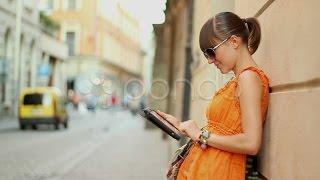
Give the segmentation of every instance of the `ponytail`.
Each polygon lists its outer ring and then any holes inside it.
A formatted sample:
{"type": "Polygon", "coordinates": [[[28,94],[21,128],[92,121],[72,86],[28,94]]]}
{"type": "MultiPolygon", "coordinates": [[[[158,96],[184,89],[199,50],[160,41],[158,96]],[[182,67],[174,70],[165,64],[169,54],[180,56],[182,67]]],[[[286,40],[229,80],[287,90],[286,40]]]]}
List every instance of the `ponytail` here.
{"type": "Polygon", "coordinates": [[[248,25],[246,25],[248,29],[248,47],[250,54],[254,54],[256,51],[260,43],[261,35],[261,29],[258,20],[255,18],[247,18],[243,21],[248,25]]]}

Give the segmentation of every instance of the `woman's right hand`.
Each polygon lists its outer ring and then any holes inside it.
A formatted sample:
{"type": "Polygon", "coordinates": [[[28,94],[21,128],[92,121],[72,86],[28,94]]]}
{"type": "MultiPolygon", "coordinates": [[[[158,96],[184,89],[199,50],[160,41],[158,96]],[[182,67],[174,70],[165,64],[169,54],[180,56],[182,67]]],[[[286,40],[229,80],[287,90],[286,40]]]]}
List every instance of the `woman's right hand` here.
{"type": "Polygon", "coordinates": [[[156,111],[156,112],[165,119],[178,129],[179,129],[180,125],[180,120],[179,120],[175,117],[169,114],[167,114],[159,110],[156,111]]]}

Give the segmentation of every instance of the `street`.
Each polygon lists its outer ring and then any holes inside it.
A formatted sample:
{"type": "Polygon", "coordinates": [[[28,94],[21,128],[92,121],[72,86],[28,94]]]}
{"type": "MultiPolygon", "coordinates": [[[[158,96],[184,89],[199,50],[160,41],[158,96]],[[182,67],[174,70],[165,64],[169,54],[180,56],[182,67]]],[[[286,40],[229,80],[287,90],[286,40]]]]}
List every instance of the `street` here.
{"type": "Polygon", "coordinates": [[[147,180],[156,180],[165,179],[165,175],[168,159],[168,142],[161,139],[161,132],[158,130],[145,130],[144,126],[145,120],[124,110],[100,110],[95,113],[90,112],[83,114],[74,111],[70,112],[70,124],[69,129],[65,129],[61,126],[59,131],[54,130],[53,126],[40,125],[36,131],[29,128],[23,131],[19,130],[17,120],[12,119],[0,121],[0,142],[1,146],[0,155],[0,180],[74,180],[84,179],[93,180],[103,179],[112,180],[124,180],[128,179],[147,180]]]}

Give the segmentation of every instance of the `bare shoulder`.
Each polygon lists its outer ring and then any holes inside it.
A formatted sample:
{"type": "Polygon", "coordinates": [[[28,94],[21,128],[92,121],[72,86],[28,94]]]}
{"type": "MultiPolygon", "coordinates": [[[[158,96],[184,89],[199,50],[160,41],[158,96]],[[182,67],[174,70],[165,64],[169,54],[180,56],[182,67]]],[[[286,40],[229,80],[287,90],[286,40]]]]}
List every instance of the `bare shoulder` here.
{"type": "Polygon", "coordinates": [[[237,94],[238,97],[245,92],[245,93],[250,95],[259,94],[260,96],[260,91],[261,93],[263,88],[262,86],[262,82],[259,76],[256,72],[248,70],[246,70],[239,75],[238,85],[237,94]]]}
{"type": "Polygon", "coordinates": [[[239,83],[250,83],[258,85],[261,85],[262,83],[260,77],[256,72],[248,70],[247,70],[243,72],[239,75],[239,83]]]}

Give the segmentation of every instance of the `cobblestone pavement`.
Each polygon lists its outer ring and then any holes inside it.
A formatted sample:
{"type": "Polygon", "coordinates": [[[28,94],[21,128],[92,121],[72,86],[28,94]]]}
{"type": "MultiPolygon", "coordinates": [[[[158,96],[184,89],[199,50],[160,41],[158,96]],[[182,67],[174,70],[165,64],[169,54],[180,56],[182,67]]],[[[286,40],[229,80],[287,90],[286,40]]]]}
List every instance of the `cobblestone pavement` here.
{"type": "Polygon", "coordinates": [[[156,180],[165,179],[165,172],[168,160],[168,142],[161,139],[161,132],[158,130],[144,130],[144,120],[137,116],[132,115],[127,111],[118,110],[116,111],[101,111],[94,113],[81,114],[74,112],[70,113],[70,127],[66,130],[62,128],[57,131],[52,127],[43,125],[36,130],[28,129],[24,131],[19,130],[16,120],[4,120],[0,121],[0,180],[86,180],[98,180],[102,179],[111,180],[124,180],[128,179],[133,180],[156,180]]]}

